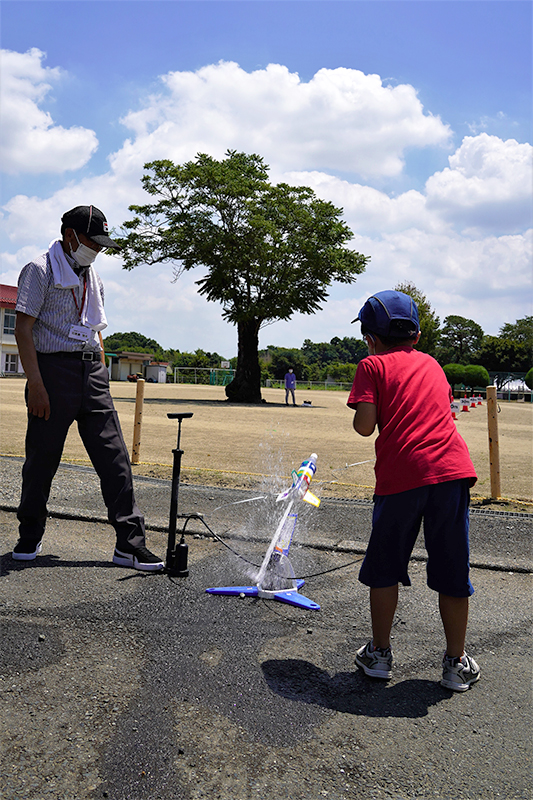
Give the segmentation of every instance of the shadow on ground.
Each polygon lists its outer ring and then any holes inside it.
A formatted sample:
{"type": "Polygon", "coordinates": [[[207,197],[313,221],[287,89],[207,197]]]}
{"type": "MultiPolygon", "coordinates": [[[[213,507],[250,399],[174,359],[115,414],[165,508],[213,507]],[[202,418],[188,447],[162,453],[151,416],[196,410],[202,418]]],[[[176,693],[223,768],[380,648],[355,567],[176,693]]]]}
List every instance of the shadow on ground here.
{"type": "MultiPolygon", "coordinates": [[[[232,401],[228,399],[215,400],[200,399],[162,398],[148,398],[144,397],[143,403],[149,405],[179,405],[211,407],[218,407],[231,405],[237,407],[243,407],[256,408],[267,407],[269,408],[284,407],[288,405],[284,401],[274,402],[264,400],[260,403],[244,403],[232,401]]],[[[114,395],[114,402],[136,404],[136,397],[122,397],[114,395]]],[[[322,406],[314,405],[313,408],[321,408],[322,406]]],[[[303,408],[303,406],[297,404],[296,408],[303,408]]],[[[291,405],[287,407],[294,407],[291,405]]]]}
{"type": "Polygon", "coordinates": [[[271,690],[287,699],[320,706],[343,713],[373,717],[389,717],[418,718],[426,716],[429,708],[449,697],[451,693],[432,681],[417,679],[403,681],[390,686],[384,682],[367,677],[357,670],[353,672],[342,672],[332,676],[308,661],[295,659],[267,660],[262,665],[264,676],[271,690]]]}

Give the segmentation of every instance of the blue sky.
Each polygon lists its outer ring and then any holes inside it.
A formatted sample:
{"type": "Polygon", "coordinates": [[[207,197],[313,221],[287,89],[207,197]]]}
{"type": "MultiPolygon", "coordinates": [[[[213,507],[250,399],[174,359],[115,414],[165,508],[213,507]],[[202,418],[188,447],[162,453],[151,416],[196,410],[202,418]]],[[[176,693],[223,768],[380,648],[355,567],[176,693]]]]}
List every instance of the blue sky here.
{"type": "MultiPolygon", "coordinates": [[[[317,341],[359,333],[349,323],[368,294],[408,279],[424,292],[441,318],[456,313],[477,320],[488,334],[531,312],[531,4],[522,0],[459,2],[357,0],[312,2],[256,1],[106,0],[50,2],[6,1],[1,7],[4,86],[4,127],[1,248],[3,255],[0,282],[14,283],[20,267],[33,255],[43,251],[57,232],[56,219],[71,205],[95,202],[116,227],[128,216],[127,205],[141,201],[140,182],[143,162],[153,157],[188,161],[199,149],[220,157],[228,147],[261,153],[271,166],[271,178],[312,186],[319,195],[344,208],[348,223],[356,235],[352,246],[372,257],[366,273],[352,286],[335,286],[321,313],[270,326],[261,333],[261,345],[301,346],[304,337],[317,341]]],[[[216,350],[228,358],[236,353],[236,331],[220,319],[220,308],[197,296],[192,273],[171,284],[171,266],[124,272],[116,260],[100,256],[96,265],[105,282],[109,331],[137,330],[179,350],[216,350]]]]}

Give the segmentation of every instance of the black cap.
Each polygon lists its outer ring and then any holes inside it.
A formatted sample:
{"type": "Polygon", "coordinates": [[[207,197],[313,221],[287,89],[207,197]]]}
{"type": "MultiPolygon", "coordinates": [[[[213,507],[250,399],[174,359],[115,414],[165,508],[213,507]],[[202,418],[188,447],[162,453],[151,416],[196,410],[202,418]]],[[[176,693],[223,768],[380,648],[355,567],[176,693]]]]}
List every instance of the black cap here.
{"type": "Polygon", "coordinates": [[[116,249],[120,249],[120,245],[108,236],[109,229],[107,221],[103,213],[99,209],[94,206],[77,206],[64,214],[62,218],[62,233],[67,228],[71,228],[78,233],[82,233],[97,244],[103,247],[116,249]]]}

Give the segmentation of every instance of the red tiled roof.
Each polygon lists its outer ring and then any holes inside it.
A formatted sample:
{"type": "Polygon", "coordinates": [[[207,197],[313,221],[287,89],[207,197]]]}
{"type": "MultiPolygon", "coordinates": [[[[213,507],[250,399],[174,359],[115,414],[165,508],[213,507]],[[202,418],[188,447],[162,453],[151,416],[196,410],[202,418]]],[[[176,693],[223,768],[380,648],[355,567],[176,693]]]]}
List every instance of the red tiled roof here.
{"type": "Polygon", "coordinates": [[[0,307],[14,309],[16,305],[17,293],[17,287],[8,285],[0,284],[0,307]]]}

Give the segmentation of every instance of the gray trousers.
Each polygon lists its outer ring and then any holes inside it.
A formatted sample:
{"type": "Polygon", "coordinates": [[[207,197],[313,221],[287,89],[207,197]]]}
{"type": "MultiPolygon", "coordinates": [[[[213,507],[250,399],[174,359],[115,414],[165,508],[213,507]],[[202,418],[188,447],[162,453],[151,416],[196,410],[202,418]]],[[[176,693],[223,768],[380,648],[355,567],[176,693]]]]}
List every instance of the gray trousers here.
{"type": "Polygon", "coordinates": [[[293,405],[296,405],[295,396],[295,390],[292,388],[286,387],[285,390],[285,403],[288,404],[289,394],[289,392],[292,397],[292,401],[293,405]]]}
{"type": "Polygon", "coordinates": [[[39,542],[45,530],[48,500],[52,481],[60,463],[65,440],[71,424],[76,420],[81,439],[100,480],[102,495],[108,511],[108,517],[116,532],[117,547],[127,543],[135,547],[145,544],[145,532],[144,519],[135,502],[130,461],[109,389],[107,368],[99,361],[90,362],[54,354],[38,354],[41,375],[50,399],[51,413],[48,421],[29,414],[26,438],[26,458],[22,472],[22,492],[18,513],[20,537],[26,540],[39,542]]]}

